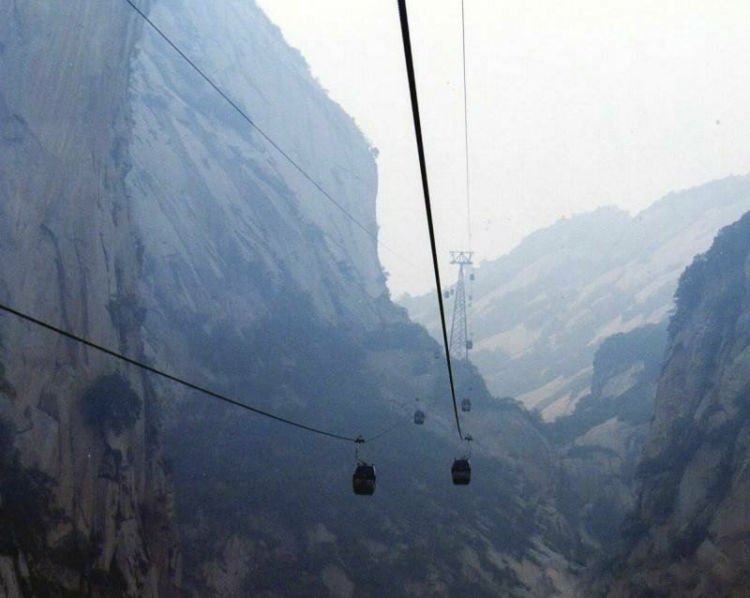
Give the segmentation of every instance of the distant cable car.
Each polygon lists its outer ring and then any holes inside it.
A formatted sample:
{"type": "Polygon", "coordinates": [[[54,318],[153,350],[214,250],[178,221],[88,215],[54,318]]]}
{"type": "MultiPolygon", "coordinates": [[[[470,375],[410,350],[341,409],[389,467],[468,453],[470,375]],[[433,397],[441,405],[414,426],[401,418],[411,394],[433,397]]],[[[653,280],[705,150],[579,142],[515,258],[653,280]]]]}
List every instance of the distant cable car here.
{"type": "Polygon", "coordinates": [[[462,457],[454,460],[451,470],[453,485],[468,485],[471,480],[471,468],[470,464],[472,436],[467,434],[463,437],[467,444],[467,453],[462,457]]]}
{"type": "Polygon", "coordinates": [[[425,420],[425,414],[423,410],[417,409],[414,414],[414,423],[418,425],[423,425],[425,420]]]}
{"type": "Polygon", "coordinates": [[[466,343],[466,349],[468,350],[472,350],[473,348],[473,341],[471,340],[467,340],[466,343]]]}
{"type": "Polygon", "coordinates": [[[464,457],[459,459],[455,459],[452,466],[451,471],[453,483],[455,485],[468,485],[471,480],[471,467],[468,458],[464,457]]]}
{"type": "Polygon", "coordinates": [[[450,297],[450,292],[449,290],[445,290],[443,294],[444,298],[447,299],[450,297]]]}
{"type": "Polygon", "coordinates": [[[475,274],[472,272],[469,277],[471,281],[474,281],[475,279],[475,274]]]}
{"type": "Polygon", "coordinates": [[[354,495],[373,495],[376,487],[376,474],[374,465],[363,462],[359,462],[354,472],[352,482],[354,495]]]}
{"type": "Polygon", "coordinates": [[[359,447],[364,444],[365,440],[362,436],[358,436],[355,441],[355,459],[357,463],[352,480],[353,493],[357,495],[370,495],[374,494],[376,485],[376,475],[374,465],[367,463],[359,458],[359,447]]]}
{"type": "Polygon", "coordinates": [[[468,398],[464,398],[461,403],[461,408],[462,412],[470,412],[471,410],[471,400],[468,398]]]}

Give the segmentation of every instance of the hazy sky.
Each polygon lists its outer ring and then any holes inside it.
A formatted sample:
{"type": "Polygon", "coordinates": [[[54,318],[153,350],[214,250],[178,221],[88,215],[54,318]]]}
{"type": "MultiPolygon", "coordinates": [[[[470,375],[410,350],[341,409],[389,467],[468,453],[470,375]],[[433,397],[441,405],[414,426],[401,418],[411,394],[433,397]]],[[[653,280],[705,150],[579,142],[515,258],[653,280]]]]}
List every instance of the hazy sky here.
{"type": "MultiPolygon", "coordinates": [[[[604,205],[617,205],[634,213],[670,191],[750,170],[750,5],[746,0],[537,0],[465,0],[473,248],[479,261],[503,255],[529,233],[566,216],[604,205]]],[[[261,7],[308,60],[314,75],[354,119],[380,152],[378,210],[382,241],[400,255],[380,248],[381,260],[390,275],[389,285],[395,297],[404,292],[420,293],[434,287],[402,49],[396,0],[258,0],[261,7]]],[[[409,0],[409,10],[432,197],[443,276],[451,281],[455,275],[448,264],[447,251],[466,247],[466,218],[460,0],[409,0]]]]}

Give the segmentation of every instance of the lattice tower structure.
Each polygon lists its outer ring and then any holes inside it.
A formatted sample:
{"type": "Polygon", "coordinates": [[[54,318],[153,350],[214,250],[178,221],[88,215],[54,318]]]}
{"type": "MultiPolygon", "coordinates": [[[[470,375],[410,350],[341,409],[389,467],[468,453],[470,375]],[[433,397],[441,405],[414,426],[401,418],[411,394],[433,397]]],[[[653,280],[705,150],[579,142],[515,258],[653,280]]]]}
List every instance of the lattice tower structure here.
{"type": "Polygon", "coordinates": [[[451,264],[458,265],[458,278],[454,290],[454,301],[449,344],[450,353],[454,358],[469,360],[469,351],[474,347],[469,330],[469,307],[466,294],[466,278],[471,269],[473,252],[469,251],[450,251],[451,264]]]}

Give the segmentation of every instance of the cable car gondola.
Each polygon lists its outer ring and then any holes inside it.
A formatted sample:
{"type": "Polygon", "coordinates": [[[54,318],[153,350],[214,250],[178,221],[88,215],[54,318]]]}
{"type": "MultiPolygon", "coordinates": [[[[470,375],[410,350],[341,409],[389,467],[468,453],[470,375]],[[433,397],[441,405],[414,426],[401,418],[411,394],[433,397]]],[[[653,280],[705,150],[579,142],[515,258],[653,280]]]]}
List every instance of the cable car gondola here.
{"type": "Polygon", "coordinates": [[[467,457],[462,457],[462,458],[454,460],[451,470],[453,485],[468,485],[471,480],[471,466],[467,457]]]}
{"type": "Polygon", "coordinates": [[[471,400],[468,398],[464,398],[461,403],[461,408],[462,412],[470,412],[471,410],[471,400]]]}
{"type": "Polygon", "coordinates": [[[471,468],[470,464],[472,436],[467,434],[464,438],[467,444],[467,452],[463,457],[455,459],[451,468],[452,480],[454,485],[469,485],[471,478],[471,468]]]}
{"type": "Polygon", "coordinates": [[[357,465],[353,475],[352,485],[354,494],[359,495],[373,495],[376,487],[376,474],[374,465],[363,462],[359,462],[357,465]]]}
{"type": "Polygon", "coordinates": [[[418,425],[423,425],[425,420],[425,414],[423,410],[417,409],[414,414],[414,423],[418,425]]]}
{"type": "Polygon", "coordinates": [[[366,442],[362,436],[358,436],[355,440],[355,459],[357,463],[352,480],[352,485],[354,494],[359,495],[370,495],[374,494],[376,486],[376,474],[374,465],[368,463],[360,459],[359,454],[360,446],[366,442]]]}
{"type": "Polygon", "coordinates": [[[467,340],[466,343],[466,349],[468,350],[472,350],[473,348],[473,341],[471,340],[467,340]]]}

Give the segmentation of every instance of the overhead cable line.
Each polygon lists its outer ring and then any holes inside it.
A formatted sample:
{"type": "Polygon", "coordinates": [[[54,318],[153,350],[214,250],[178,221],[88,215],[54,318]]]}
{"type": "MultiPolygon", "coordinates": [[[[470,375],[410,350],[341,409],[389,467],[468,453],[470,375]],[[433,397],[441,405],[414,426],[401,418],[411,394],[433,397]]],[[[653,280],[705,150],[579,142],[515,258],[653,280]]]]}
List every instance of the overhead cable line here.
{"type": "Polygon", "coordinates": [[[463,439],[457,405],[453,372],[449,347],[442,288],[440,278],[436,244],[429,190],[425,156],[414,69],[406,4],[405,0],[398,0],[400,18],[404,51],[410,94],[415,133],[419,158],[420,170],[431,249],[436,286],[436,290],[439,306],[445,355],[449,378],[450,387],[456,425],[459,437],[463,439]]]}
{"type": "Polygon", "coordinates": [[[398,421],[384,430],[367,439],[371,443],[391,433],[396,429],[409,423],[409,419],[403,420],[403,419],[398,421]]]}
{"type": "Polygon", "coordinates": [[[401,259],[416,266],[413,262],[378,239],[377,233],[372,231],[354,216],[319,183],[286,151],[262,128],[226,93],[160,28],[131,0],[123,0],[193,69],[197,73],[254,129],[288,162],[312,185],[329,201],[336,207],[355,225],[360,229],[376,243],[376,247],[380,246],[401,259]]]}
{"type": "Polygon", "coordinates": [[[471,213],[470,190],[469,146],[468,125],[467,92],[466,61],[465,28],[464,7],[464,0],[461,1],[462,48],[463,84],[464,118],[465,142],[466,199],[467,209],[467,250],[471,251],[472,234],[471,233],[471,213]]]}
{"type": "Polygon", "coordinates": [[[6,305],[0,303],[0,310],[4,311],[28,322],[53,332],[141,369],[206,395],[212,398],[249,411],[276,421],[313,433],[339,440],[356,443],[366,442],[361,436],[353,437],[338,434],[283,417],[247,404],[223,394],[214,391],[154,367],[96,343],[6,305]]]}

